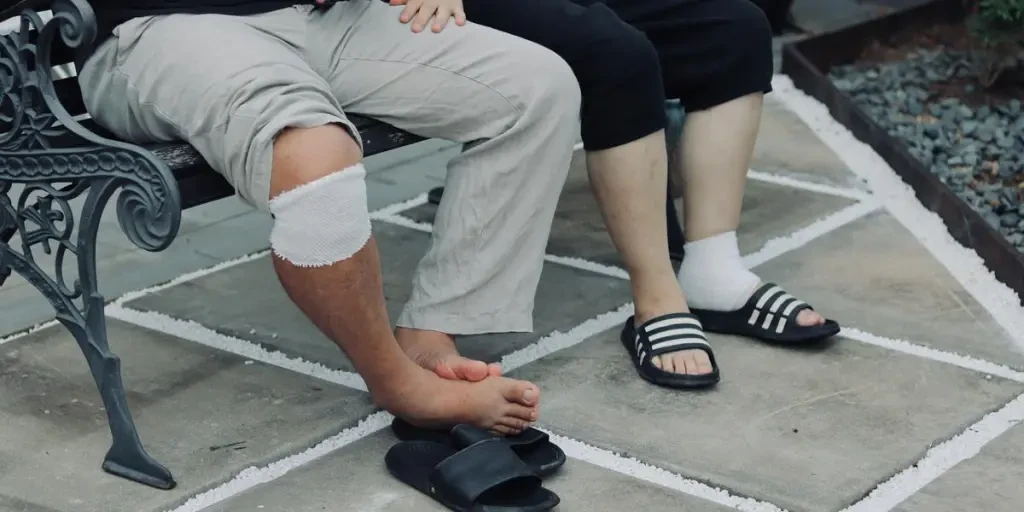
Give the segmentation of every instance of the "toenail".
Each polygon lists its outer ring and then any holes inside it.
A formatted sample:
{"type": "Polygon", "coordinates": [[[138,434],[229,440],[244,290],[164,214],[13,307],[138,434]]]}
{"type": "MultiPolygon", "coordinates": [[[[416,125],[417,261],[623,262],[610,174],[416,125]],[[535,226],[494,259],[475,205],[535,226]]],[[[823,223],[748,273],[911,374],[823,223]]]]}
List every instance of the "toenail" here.
{"type": "Polygon", "coordinates": [[[535,399],[536,395],[536,391],[532,389],[527,389],[523,394],[523,399],[527,401],[531,402],[535,399]]]}

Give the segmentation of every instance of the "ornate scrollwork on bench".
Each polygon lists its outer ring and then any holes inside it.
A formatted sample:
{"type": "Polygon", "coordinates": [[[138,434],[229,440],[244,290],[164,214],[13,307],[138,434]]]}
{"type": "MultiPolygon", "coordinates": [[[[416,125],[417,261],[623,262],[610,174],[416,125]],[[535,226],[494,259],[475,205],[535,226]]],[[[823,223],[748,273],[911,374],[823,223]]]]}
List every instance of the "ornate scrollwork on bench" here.
{"type": "MultiPolygon", "coordinates": [[[[118,220],[127,237],[139,247],[153,251],[163,250],[175,238],[180,221],[180,200],[173,175],[163,162],[141,148],[100,137],[78,123],[60,103],[52,80],[51,52],[58,40],[71,49],[86,49],[96,37],[96,27],[91,8],[83,0],[57,0],[53,5],[53,17],[45,23],[37,12],[28,9],[21,14],[20,30],[0,36],[0,125],[7,130],[0,134],[0,190],[3,194],[0,216],[0,252],[14,251],[6,244],[16,232],[21,235],[22,256],[34,264],[30,246],[39,246],[48,254],[53,241],[59,260],[68,250],[80,258],[90,259],[98,221],[106,202],[115,190],[120,189],[117,205],[118,220]],[[75,222],[74,210],[67,201],[87,193],[89,198],[82,210],[77,244],[71,238],[75,222]],[[9,198],[13,182],[26,184],[16,202],[9,198]]],[[[58,274],[58,288],[65,292],[73,292],[79,285],[66,285],[58,274]]],[[[11,271],[0,260],[0,277],[11,271]]],[[[62,295],[78,297],[80,291],[62,295]]]]}

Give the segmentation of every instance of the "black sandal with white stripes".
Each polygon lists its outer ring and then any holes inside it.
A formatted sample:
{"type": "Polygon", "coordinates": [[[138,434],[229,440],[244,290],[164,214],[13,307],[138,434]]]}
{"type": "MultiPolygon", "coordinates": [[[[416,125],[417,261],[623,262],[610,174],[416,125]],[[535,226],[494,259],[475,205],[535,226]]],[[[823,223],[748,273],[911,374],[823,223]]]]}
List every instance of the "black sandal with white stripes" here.
{"type": "Polygon", "coordinates": [[[810,305],[794,297],[775,284],[765,283],[754,293],[743,307],[737,310],[724,312],[698,309],[691,310],[700,319],[705,329],[710,332],[751,337],[768,343],[785,344],[804,344],[817,342],[838,334],[841,328],[834,320],[826,320],[823,325],[801,326],[796,321],[798,314],[804,310],[814,310],[810,305]]]}
{"type": "Polygon", "coordinates": [[[713,352],[705,337],[700,320],[692,314],[684,313],[678,313],[659,316],[643,324],[637,330],[632,316],[627,319],[620,336],[622,344],[631,357],[634,365],[640,376],[651,383],[661,386],[682,389],[698,389],[713,386],[719,382],[720,374],[713,352]],[[708,354],[713,371],[706,374],[685,374],[668,372],[654,366],[651,360],[654,356],[691,349],[702,350],[708,354]]]}

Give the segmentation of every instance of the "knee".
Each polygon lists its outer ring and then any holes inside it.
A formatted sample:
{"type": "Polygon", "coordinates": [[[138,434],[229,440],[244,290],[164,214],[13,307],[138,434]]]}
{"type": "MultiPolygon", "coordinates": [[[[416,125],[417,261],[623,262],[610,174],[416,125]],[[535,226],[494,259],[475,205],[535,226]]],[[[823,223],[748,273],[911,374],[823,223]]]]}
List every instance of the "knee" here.
{"type": "Polygon", "coordinates": [[[734,61],[736,68],[745,69],[750,73],[770,79],[773,72],[772,31],[769,21],[762,10],[749,0],[734,0],[726,3],[733,5],[730,9],[729,21],[720,37],[729,42],[729,47],[732,51],[728,57],[734,61]]]}
{"type": "Polygon", "coordinates": [[[284,192],[329,176],[337,172],[360,164],[363,152],[353,134],[347,128],[334,123],[307,128],[297,127],[292,123],[281,123],[286,125],[276,136],[273,143],[271,170],[270,197],[273,198],[284,192]]]}
{"type": "Polygon", "coordinates": [[[571,68],[563,59],[553,52],[536,44],[523,57],[523,66],[516,80],[524,85],[525,93],[522,98],[521,109],[537,112],[542,112],[547,116],[555,115],[560,119],[567,118],[578,119],[582,96],[579,84],[571,68]]]}
{"type": "Polygon", "coordinates": [[[236,147],[227,149],[229,156],[228,166],[256,176],[264,176],[269,166],[271,198],[280,192],[326,176],[332,172],[357,164],[362,158],[358,133],[344,115],[340,106],[325,85],[310,78],[280,79],[291,76],[285,71],[255,69],[213,86],[198,106],[217,113],[216,117],[204,115],[201,122],[212,125],[186,128],[187,132],[204,133],[211,131],[221,134],[226,142],[236,142],[236,147]]]}
{"type": "Polygon", "coordinates": [[[575,68],[582,87],[586,93],[588,89],[600,88],[601,86],[626,84],[636,93],[643,94],[653,90],[662,88],[662,79],[659,55],[655,47],[644,33],[629,25],[616,19],[614,23],[605,24],[599,41],[588,56],[575,68]]]}
{"type": "Polygon", "coordinates": [[[665,127],[664,101],[665,94],[659,53],[645,34],[620,20],[605,5],[597,4],[589,8],[591,34],[589,47],[579,53],[579,57],[571,60],[584,96],[581,114],[581,133],[585,148],[589,151],[608,149],[638,140],[665,127]]]}
{"type": "Polygon", "coordinates": [[[275,220],[270,235],[270,246],[277,259],[304,268],[329,266],[352,257],[366,245],[372,235],[365,180],[366,173],[362,164],[357,163],[346,168],[334,170],[323,176],[277,194],[269,203],[269,209],[275,220]]]}

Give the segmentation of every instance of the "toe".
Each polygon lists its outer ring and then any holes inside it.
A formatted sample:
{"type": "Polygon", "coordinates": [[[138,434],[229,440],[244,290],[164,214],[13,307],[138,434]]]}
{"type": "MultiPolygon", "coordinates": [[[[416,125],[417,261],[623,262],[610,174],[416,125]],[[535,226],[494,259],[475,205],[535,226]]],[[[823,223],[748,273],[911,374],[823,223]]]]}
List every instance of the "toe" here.
{"type": "Polygon", "coordinates": [[[534,406],[537,402],[539,398],[539,389],[534,385],[528,382],[509,379],[503,379],[503,395],[507,401],[530,407],[534,406]]]}
{"type": "Polygon", "coordinates": [[[825,320],[820,314],[815,311],[806,308],[797,315],[797,324],[803,326],[807,326],[820,325],[824,324],[825,320]]]}
{"type": "Polygon", "coordinates": [[[691,350],[686,351],[682,352],[683,357],[682,358],[685,362],[685,372],[679,372],[689,375],[694,375],[699,373],[699,367],[696,356],[695,351],[691,350]]]}
{"type": "Polygon", "coordinates": [[[529,428],[531,422],[524,421],[524,420],[512,417],[505,417],[500,420],[498,424],[507,428],[512,433],[509,435],[516,435],[529,428]]]}
{"type": "Polygon", "coordinates": [[[677,374],[686,374],[686,352],[673,352],[672,355],[667,355],[665,358],[672,361],[669,365],[672,370],[667,371],[677,374]]]}
{"type": "Polygon", "coordinates": [[[694,351],[694,358],[696,366],[696,374],[703,375],[712,373],[713,369],[709,356],[706,352],[699,350],[694,351]]]}
{"type": "Polygon", "coordinates": [[[680,363],[675,356],[675,354],[666,354],[660,357],[662,363],[662,369],[666,372],[673,373],[679,371],[681,368],[680,363]]]}
{"type": "Polygon", "coordinates": [[[526,422],[531,423],[536,421],[539,414],[537,408],[510,403],[504,417],[512,418],[526,422]]]}
{"type": "Polygon", "coordinates": [[[497,363],[492,363],[488,365],[488,375],[492,377],[499,377],[503,374],[500,365],[497,363]]]}

